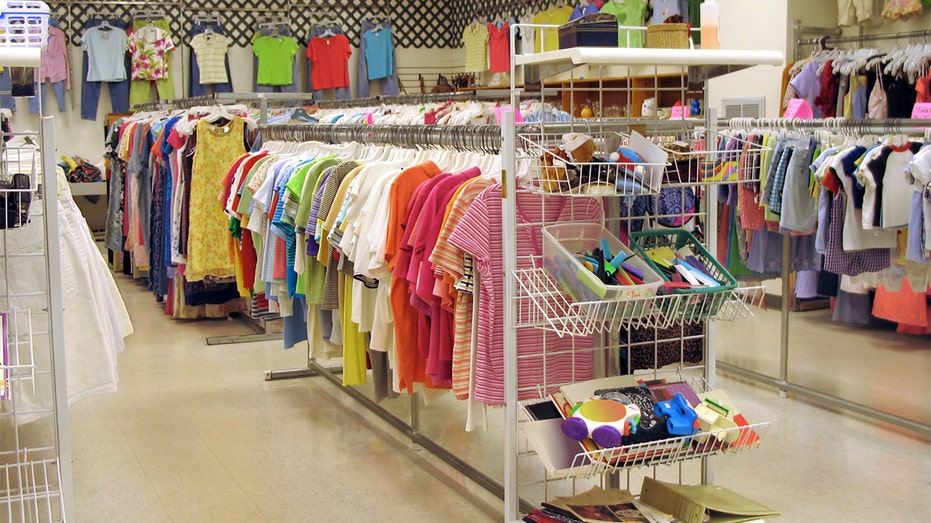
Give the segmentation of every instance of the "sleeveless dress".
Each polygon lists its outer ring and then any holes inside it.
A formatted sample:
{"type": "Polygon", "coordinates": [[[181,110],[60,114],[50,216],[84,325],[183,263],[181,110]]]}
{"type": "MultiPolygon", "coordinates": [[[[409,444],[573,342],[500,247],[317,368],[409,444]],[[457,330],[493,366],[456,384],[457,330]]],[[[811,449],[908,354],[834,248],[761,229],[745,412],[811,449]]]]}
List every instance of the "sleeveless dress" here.
{"type": "Polygon", "coordinates": [[[197,144],[192,165],[189,212],[189,229],[187,241],[187,263],[184,277],[191,282],[203,280],[207,275],[222,278],[235,276],[235,264],[229,245],[228,218],[217,199],[225,175],[231,163],[246,152],[244,144],[244,120],[237,117],[224,125],[214,125],[203,119],[196,124],[197,144]]]}

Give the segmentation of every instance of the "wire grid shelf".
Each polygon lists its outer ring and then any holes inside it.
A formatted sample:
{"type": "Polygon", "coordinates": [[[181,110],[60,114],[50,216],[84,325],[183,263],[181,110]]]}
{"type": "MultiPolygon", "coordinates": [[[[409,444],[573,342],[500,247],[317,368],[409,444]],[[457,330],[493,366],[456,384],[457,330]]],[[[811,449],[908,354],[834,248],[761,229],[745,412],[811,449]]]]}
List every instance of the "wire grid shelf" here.
{"type": "MultiPolygon", "coordinates": [[[[738,453],[756,448],[760,445],[770,426],[770,422],[746,423],[732,428],[702,431],[694,434],[611,448],[603,448],[579,452],[573,457],[570,467],[552,472],[554,477],[563,479],[596,477],[608,473],[647,467],[677,464],[686,461],[717,455],[738,453]]],[[[703,377],[686,377],[680,369],[674,369],[664,373],[674,382],[684,382],[696,392],[709,392],[712,388],[703,377]]],[[[525,422],[533,420],[526,407],[549,399],[542,393],[537,400],[523,402],[521,410],[525,422]]],[[[531,445],[523,455],[529,456],[536,453],[531,445]]]]}
{"type": "Polygon", "coordinates": [[[623,327],[646,327],[665,328],[676,323],[689,323],[707,320],[731,321],[754,317],[754,309],[761,305],[765,295],[763,286],[745,287],[696,295],[662,294],[629,300],[574,302],[549,273],[541,267],[515,270],[513,276],[517,284],[517,326],[522,327],[535,327],[554,332],[560,336],[588,336],[596,333],[617,332],[623,327]]]}
{"type": "Polygon", "coordinates": [[[5,515],[7,521],[54,523],[65,521],[62,495],[59,463],[56,458],[34,459],[28,450],[16,454],[17,459],[10,463],[0,463],[0,520],[5,515]]]}
{"type": "MultiPolygon", "coordinates": [[[[669,156],[669,161],[664,168],[663,187],[707,185],[726,183],[760,183],[763,155],[772,149],[747,139],[748,135],[739,131],[720,132],[697,128],[688,129],[684,125],[681,129],[669,128],[647,128],[647,138],[664,150],[669,156]]],[[[626,145],[630,139],[630,134],[618,133],[622,145],[626,145]]]]}
{"type": "MultiPolygon", "coordinates": [[[[656,194],[660,189],[662,174],[666,168],[666,164],[625,161],[603,161],[581,162],[573,161],[559,146],[562,135],[548,134],[542,131],[538,134],[528,135],[519,135],[518,147],[528,156],[535,160],[531,163],[529,187],[533,192],[574,196],[630,196],[656,194]]],[[[603,137],[593,136],[597,148],[606,149],[606,141],[603,137]]],[[[609,155],[598,155],[605,158],[609,155]]]]}
{"type": "Polygon", "coordinates": [[[738,453],[758,447],[770,425],[768,421],[731,428],[705,432],[633,445],[587,451],[577,454],[566,474],[566,478],[575,478],[590,477],[616,471],[644,467],[667,465],[715,455],[738,453]]]}

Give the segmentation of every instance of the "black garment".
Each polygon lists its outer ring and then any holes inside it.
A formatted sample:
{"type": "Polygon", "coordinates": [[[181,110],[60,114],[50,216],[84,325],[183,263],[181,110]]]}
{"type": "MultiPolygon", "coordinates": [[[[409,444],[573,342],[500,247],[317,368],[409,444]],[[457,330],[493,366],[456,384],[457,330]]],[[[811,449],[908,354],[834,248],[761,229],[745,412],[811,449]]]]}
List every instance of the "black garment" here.
{"type": "Polygon", "coordinates": [[[888,118],[910,118],[917,96],[914,86],[910,84],[906,78],[898,76],[891,79],[887,77],[884,79],[886,88],[888,104],[888,118]]]}

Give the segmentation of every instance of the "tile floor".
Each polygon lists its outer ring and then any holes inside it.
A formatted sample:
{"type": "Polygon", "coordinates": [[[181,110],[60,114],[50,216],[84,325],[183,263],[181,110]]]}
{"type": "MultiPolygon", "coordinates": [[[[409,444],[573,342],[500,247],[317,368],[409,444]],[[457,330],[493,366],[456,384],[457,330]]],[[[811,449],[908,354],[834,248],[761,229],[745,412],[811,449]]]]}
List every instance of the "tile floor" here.
{"type": "MultiPolygon", "coordinates": [[[[414,450],[393,428],[364,410],[321,377],[265,382],[263,370],[302,367],[306,352],[300,348],[283,351],[278,342],[207,346],[205,337],[247,333],[246,328],[232,320],[184,322],[164,317],[148,290],[124,276],[116,276],[136,328],[119,360],[120,386],[118,392],[78,402],[70,407],[76,513],[78,523],[131,522],[357,522],[502,521],[501,503],[424,451],[414,450]]],[[[931,513],[931,444],[852,416],[835,413],[795,399],[780,399],[773,390],[724,376],[719,381],[751,419],[773,422],[762,446],[756,451],[718,458],[714,481],[781,510],[785,522],[883,521],[887,523],[925,521],[931,513]]],[[[488,431],[464,433],[462,406],[444,398],[423,409],[424,432],[501,481],[500,409],[491,413],[488,431]]],[[[407,397],[385,402],[400,414],[410,410],[407,397]]]]}

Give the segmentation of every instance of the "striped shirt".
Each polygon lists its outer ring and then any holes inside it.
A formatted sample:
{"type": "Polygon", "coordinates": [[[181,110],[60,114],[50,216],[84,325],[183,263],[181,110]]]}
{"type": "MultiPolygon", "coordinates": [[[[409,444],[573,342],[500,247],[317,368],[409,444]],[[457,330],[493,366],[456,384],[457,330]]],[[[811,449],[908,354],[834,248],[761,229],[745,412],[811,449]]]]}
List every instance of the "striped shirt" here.
{"type": "MultiPolygon", "coordinates": [[[[480,278],[479,305],[473,400],[492,405],[502,405],[504,401],[504,312],[505,305],[502,238],[503,232],[501,186],[496,184],[483,191],[474,201],[449,238],[450,243],[473,255],[480,278]]],[[[519,334],[517,350],[519,399],[537,397],[536,386],[543,386],[549,393],[558,385],[592,378],[592,352],[572,350],[591,346],[591,337],[560,338],[554,333],[533,328],[519,334]]],[[[517,253],[523,267],[528,267],[530,262],[526,255],[542,255],[542,232],[537,223],[593,222],[601,219],[601,205],[596,198],[555,198],[526,193],[518,193],[517,253]]]]}

